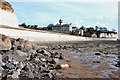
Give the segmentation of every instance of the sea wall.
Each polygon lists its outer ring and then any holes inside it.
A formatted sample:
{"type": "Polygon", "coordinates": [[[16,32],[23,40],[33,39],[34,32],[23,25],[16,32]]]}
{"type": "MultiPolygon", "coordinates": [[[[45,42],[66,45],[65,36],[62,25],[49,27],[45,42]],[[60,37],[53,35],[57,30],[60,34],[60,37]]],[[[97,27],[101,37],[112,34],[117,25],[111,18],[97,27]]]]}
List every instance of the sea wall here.
{"type": "Polygon", "coordinates": [[[15,13],[11,13],[10,11],[0,9],[0,24],[1,26],[14,27],[18,27],[18,22],[17,17],[15,13]]]}

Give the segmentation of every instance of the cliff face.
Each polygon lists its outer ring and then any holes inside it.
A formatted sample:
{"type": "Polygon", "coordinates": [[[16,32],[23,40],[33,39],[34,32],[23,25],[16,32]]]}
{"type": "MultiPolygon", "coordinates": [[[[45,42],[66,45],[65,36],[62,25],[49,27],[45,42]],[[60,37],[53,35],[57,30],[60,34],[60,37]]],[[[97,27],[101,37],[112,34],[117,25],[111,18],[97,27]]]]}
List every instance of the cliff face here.
{"type": "Polygon", "coordinates": [[[2,10],[6,10],[12,13],[14,12],[13,7],[12,9],[12,5],[5,1],[4,1],[0,4],[2,4],[1,7],[2,10]]]}
{"type": "Polygon", "coordinates": [[[3,1],[0,0],[0,26],[4,27],[2,26],[11,27],[18,27],[18,22],[16,14],[15,14],[11,4],[7,3],[9,2],[3,1]]]}

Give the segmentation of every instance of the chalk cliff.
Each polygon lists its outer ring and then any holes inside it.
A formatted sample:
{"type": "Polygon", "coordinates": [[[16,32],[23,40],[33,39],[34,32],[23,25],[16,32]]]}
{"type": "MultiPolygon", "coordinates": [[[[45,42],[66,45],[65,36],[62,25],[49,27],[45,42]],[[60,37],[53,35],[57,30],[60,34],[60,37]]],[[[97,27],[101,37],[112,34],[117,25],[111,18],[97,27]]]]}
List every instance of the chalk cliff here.
{"type": "Polygon", "coordinates": [[[14,27],[18,27],[18,22],[16,14],[15,14],[11,4],[5,1],[0,1],[0,24],[1,26],[14,27]]]}

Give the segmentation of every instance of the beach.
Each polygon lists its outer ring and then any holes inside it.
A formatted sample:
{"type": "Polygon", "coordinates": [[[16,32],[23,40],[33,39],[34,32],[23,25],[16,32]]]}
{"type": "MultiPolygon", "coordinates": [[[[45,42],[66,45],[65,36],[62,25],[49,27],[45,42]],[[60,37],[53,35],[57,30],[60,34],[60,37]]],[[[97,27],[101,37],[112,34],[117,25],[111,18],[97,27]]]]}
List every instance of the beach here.
{"type": "Polygon", "coordinates": [[[120,69],[116,66],[118,61],[118,56],[120,51],[117,40],[116,38],[96,38],[82,37],[70,35],[63,34],[57,33],[55,34],[47,32],[42,31],[36,31],[27,29],[23,30],[17,29],[9,29],[1,28],[1,35],[2,33],[6,35],[17,39],[18,38],[22,38],[29,41],[32,44],[34,44],[40,47],[40,49],[43,49],[51,52],[52,53],[62,53],[64,58],[63,60],[58,61],[57,65],[55,66],[65,64],[69,65],[69,67],[58,70],[58,74],[55,75],[59,78],[66,78],[64,79],[71,78],[75,79],[84,78],[94,78],[92,79],[98,78],[102,79],[107,78],[111,78],[118,79],[119,74],[118,70],[120,69]]]}
{"type": "Polygon", "coordinates": [[[64,60],[62,60],[57,64],[68,64],[71,66],[58,71],[60,72],[59,76],[61,78],[71,78],[75,79],[80,78],[89,78],[93,79],[98,78],[103,79],[107,78],[111,78],[118,79],[119,77],[119,71],[118,73],[119,68],[117,67],[116,66],[118,59],[119,47],[117,47],[118,43],[117,41],[109,40],[98,40],[94,41],[80,41],[62,42],[49,42],[45,43],[41,42],[33,42],[36,44],[42,47],[43,48],[50,50],[54,52],[56,52],[63,53],[64,57],[64,60]]]}

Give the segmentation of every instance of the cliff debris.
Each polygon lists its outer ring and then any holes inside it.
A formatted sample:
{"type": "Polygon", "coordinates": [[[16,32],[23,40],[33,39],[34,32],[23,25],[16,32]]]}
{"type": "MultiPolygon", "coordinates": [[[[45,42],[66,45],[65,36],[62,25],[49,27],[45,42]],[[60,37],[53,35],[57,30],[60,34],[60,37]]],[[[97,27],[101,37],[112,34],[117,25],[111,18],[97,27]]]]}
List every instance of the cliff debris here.
{"type": "Polygon", "coordinates": [[[0,77],[2,80],[11,79],[49,79],[47,78],[55,79],[57,78],[56,74],[58,69],[57,67],[57,63],[58,63],[60,59],[63,59],[62,53],[56,53],[48,51],[50,50],[43,49],[39,47],[36,45],[31,44],[23,39],[18,38],[18,39],[11,38],[7,36],[3,35],[0,35],[1,37],[0,39],[2,43],[2,45],[0,45],[1,48],[2,46],[0,53],[0,77]],[[5,43],[9,43],[11,45],[9,45],[5,43]],[[6,45],[3,45],[4,44],[6,45]]]}

